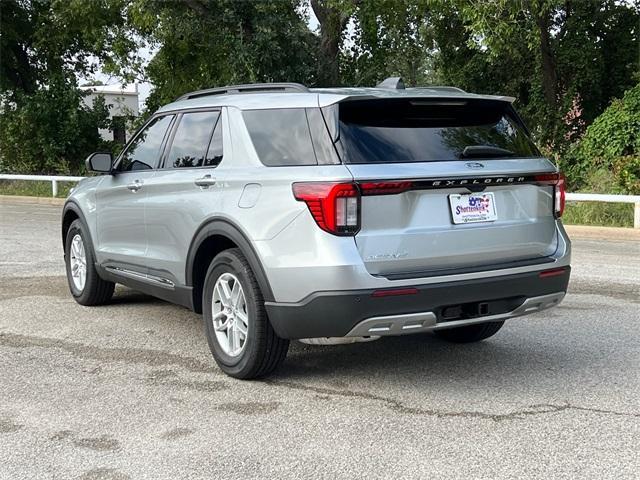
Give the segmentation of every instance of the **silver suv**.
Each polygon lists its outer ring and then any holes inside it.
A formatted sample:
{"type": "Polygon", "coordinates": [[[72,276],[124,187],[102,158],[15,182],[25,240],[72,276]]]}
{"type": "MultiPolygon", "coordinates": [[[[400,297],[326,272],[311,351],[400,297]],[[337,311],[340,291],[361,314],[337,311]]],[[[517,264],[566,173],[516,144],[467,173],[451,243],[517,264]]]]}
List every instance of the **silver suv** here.
{"type": "Polygon", "coordinates": [[[451,342],[475,342],[494,335],[507,319],[555,306],[564,298],[570,274],[570,242],[559,219],[564,209],[564,179],[553,164],[541,155],[512,106],[513,97],[471,94],[452,87],[405,88],[400,79],[389,79],[374,88],[310,89],[298,84],[243,85],[193,92],[158,110],[134,136],[114,162],[108,153],[95,153],[87,159],[87,170],[103,174],[82,180],[69,197],[63,211],[62,230],[68,281],[72,295],[82,305],[99,305],[111,299],[116,282],[202,313],[210,351],[223,372],[240,379],[268,375],[284,360],[291,338],[320,342],[367,340],[382,336],[429,332],[451,342]]]}

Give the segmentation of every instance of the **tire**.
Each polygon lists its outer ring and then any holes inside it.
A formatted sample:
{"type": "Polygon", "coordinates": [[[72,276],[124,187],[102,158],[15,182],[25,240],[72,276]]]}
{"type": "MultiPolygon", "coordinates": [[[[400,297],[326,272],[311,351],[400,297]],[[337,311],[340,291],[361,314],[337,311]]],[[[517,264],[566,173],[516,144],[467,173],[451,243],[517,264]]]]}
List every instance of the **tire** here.
{"type": "Polygon", "coordinates": [[[86,228],[80,219],[76,219],[70,226],[65,239],[65,256],[66,272],[69,288],[73,297],[79,304],[87,306],[92,306],[104,304],[110,300],[114,292],[115,284],[104,280],[99,276],[95,266],[95,255],[86,228]],[[78,276],[75,280],[72,271],[72,264],[74,261],[72,257],[77,258],[72,248],[74,241],[78,242],[78,236],[84,253],[85,267],[85,278],[84,283],[78,281],[78,276]]]}
{"type": "Polygon", "coordinates": [[[492,336],[498,332],[504,324],[504,320],[499,322],[490,322],[442,330],[436,330],[434,333],[440,338],[449,342],[456,343],[469,343],[481,341],[492,336]]]}
{"type": "Polygon", "coordinates": [[[290,341],[278,337],[272,327],[267,315],[262,294],[253,272],[240,249],[234,248],[222,252],[213,259],[205,277],[202,308],[206,335],[211,352],[218,366],[229,376],[241,379],[250,379],[264,377],[276,370],[286,357],[290,341]]]}

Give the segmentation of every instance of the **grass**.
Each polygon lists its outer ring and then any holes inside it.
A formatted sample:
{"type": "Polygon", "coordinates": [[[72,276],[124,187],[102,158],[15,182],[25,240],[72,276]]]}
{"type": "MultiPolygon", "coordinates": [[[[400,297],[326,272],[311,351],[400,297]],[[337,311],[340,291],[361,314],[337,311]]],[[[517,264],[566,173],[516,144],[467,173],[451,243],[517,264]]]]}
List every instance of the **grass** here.
{"type": "MultiPolygon", "coordinates": [[[[0,180],[0,195],[34,196],[39,197],[52,197],[52,183],[49,181],[26,181],[0,180]]],[[[64,198],[68,195],[70,190],[77,182],[58,182],[58,198],[64,198]]]]}
{"type": "Polygon", "coordinates": [[[567,202],[565,210],[562,219],[564,224],[601,226],[624,227],[633,227],[633,222],[634,204],[590,202],[567,202]]]}
{"type": "MultiPolygon", "coordinates": [[[[633,204],[615,204],[595,202],[568,202],[563,216],[563,223],[568,224],[622,227],[633,227],[633,204]]],[[[51,182],[25,181],[0,181],[0,195],[17,195],[28,196],[51,197],[51,182]]],[[[70,189],[74,186],[76,182],[58,182],[58,197],[65,198],[68,194],[70,189]]]]}

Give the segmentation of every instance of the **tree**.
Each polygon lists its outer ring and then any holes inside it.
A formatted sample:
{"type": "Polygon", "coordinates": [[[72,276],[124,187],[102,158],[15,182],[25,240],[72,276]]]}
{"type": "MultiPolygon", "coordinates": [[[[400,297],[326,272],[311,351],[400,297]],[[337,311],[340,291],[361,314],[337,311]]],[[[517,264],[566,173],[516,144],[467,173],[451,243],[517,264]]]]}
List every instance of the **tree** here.
{"type": "Polygon", "coordinates": [[[0,171],[16,173],[63,174],[84,172],[83,160],[92,151],[103,149],[107,147],[98,134],[98,128],[108,128],[108,113],[104,100],[99,98],[91,109],[83,105],[81,92],[77,89],[58,81],[29,95],[18,93],[14,102],[4,103],[0,121],[0,171]]]}
{"type": "Polygon", "coordinates": [[[83,168],[83,161],[87,154],[94,150],[107,147],[98,134],[98,128],[107,128],[108,109],[101,100],[91,109],[82,102],[82,93],[77,87],[78,77],[91,74],[100,62],[103,69],[117,69],[119,65],[130,65],[135,62],[135,43],[127,34],[125,18],[126,0],[105,0],[88,2],[80,0],[1,0],[0,13],[0,170],[17,172],[52,173],[80,172],[83,168]]]}
{"type": "Polygon", "coordinates": [[[0,94],[9,98],[20,92],[30,94],[54,81],[62,80],[71,85],[76,84],[76,76],[92,74],[101,63],[103,69],[115,69],[118,64],[130,64],[135,60],[136,43],[127,33],[125,20],[126,0],[104,0],[87,2],[82,0],[2,0],[0,7],[0,79],[0,94]]]}
{"type": "Polygon", "coordinates": [[[356,7],[360,3],[359,0],[310,0],[311,6],[320,25],[320,37],[318,57],[317,82],[321,86],[341,86],[340,51],[343,43],[346,27],[356,7]]]}
{"type": "Polygon", "coordinates": [[[579,138],[586,125],[590,124],[614,97],[632,86],[637,79],[638,67],[637,49],[640,6],[611,0],[499,0],[492,2],[474,2],[462,0],[458,4],[468,32],[468,43],[482,50],[489,64],[497,65],[499,59],[507,59],[508,65],[522,56],[532,60],[528,68],[510,69],[510,75],[521,78],[520,85],[527,87],[525,110],[543,143],[561,150],[567,147],[567,131],[578,130],[572,139],[579,138]],[[570,112],[579,112],[578,118],[570,112]]]}
{"type": "Polygon", "coordinates": [[[281,81],[291,81],[315,84],[317,38],[309,30],[295,0],[263,0],[252,2],[239,2],[231,0],[191,0],[187,2],[168,2],[153,0],[135,0],[128,11],[132,28],[158,48],[146,71],[146,75],[155,87],[146,104],[151,111],[188,91],[230,84],[281,81]]]}
{"type": "Polygon", "coordinates": [[[342,75],[346,84],[365,85],[375,85],[386,77],[401,76],[408,86],[424,85],[433,81],[433,62],[434,46],[430,31],[431,2],[427,0],[364,0],[357,3],[352,19],[353,30],[342,51],[342,75]]]}

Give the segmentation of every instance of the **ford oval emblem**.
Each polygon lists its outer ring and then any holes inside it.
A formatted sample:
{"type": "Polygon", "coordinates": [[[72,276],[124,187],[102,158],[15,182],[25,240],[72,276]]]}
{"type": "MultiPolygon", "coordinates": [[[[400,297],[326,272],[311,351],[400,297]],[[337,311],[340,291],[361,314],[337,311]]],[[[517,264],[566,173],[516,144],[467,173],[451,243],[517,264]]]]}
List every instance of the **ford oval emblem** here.
{"type": "Polygon", "coordinates": [[[484,168],[484,165],[482,163],[476,162],[468,162],[464,164],[466,165],[466,167],[473,169],[479,169],[484,168]]]}

